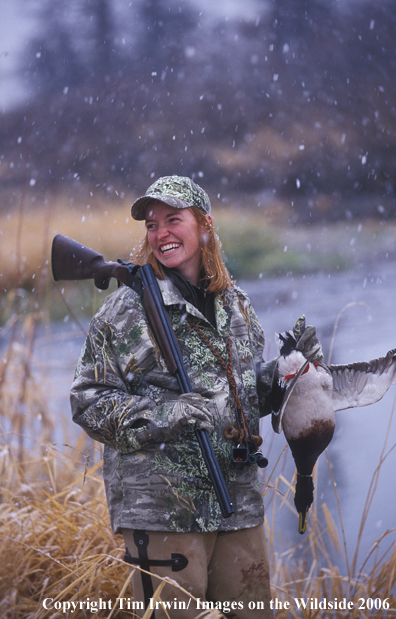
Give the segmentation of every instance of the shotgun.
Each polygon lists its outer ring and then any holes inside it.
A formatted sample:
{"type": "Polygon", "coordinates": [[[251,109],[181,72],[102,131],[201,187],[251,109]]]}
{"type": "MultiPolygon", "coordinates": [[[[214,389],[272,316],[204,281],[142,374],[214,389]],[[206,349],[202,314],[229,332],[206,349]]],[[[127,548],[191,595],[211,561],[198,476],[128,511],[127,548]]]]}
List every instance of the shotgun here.
{"type": "MultiPolygon", "coordinates": [[[[114,278],[131,288],[141,296],[143,305],[151,328],[165,361],[169,372],[176,377],[181,393],[191,393],[193,389],[183,361],[181,351],[164,304],[161,292],[151,265],[139,266],[119,260],[115,262],[106,262],[101,254],[65,236],[59,234],[53,238],[51,257],[52,271],[54,281],[65,280],[76,280],[93,279],[97,288],[105,290],[109,287],[110,279],[114,278]]],[[[207,431],[198,428],[195,432],[201,450],[224,518],[231,516],[235,511],[230,499],[229,492],[217,460],[207,431]]]]}

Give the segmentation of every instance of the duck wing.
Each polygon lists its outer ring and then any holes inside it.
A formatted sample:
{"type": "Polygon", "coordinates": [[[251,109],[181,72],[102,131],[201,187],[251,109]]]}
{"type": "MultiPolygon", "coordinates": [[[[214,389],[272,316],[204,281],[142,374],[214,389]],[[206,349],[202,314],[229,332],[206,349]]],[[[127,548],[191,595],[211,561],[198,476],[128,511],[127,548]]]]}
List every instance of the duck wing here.
{"type": "Polygon", "coordinates": [[[384,395],[394,381],[396,374],[396,348],[386,353],[386,356],[366,362],[360,362],[344,365],[331,365],[327,366],[333,378],[333,386],[332,399],[335,411],[355,407],[370,405],[380,400],[384,395]]]}

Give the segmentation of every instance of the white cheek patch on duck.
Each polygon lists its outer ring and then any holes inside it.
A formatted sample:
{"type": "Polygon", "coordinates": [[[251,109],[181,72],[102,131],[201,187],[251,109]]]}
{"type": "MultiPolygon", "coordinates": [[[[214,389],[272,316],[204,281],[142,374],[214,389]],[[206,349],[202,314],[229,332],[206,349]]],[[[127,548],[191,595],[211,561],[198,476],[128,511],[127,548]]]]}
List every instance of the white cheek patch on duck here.
{"type": "MultiPolygon", "coordinates": [[[[306,360],[302,353],[298,351],[294,351],[286,357],[281,356],[278,361],[278,371],[281,381],[286,385],[288,381],[295,377],[300,369],[304,364],[306,360]]],[[[308,369],[309,365],[306,366],[308,369]]],[[[306,368],[304,371],[307,372],[306,368]]]]}

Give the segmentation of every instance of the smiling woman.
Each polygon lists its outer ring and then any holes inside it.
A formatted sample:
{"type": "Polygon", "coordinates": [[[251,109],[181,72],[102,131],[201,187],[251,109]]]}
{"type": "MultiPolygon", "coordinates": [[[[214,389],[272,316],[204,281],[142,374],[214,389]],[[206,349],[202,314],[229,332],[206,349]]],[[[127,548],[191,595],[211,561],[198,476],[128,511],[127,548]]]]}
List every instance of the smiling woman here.
{"type": "MultiPolygon", "coordinates": [[[[164,303],[177,339],[193,392],[181,394],[176,379],[167,369],[137,293],[125,285],[109,296],[94,318],[81,356],[71,394],[73,418],[90,436],[104,444],[104,475],[107,499],[113,531],[124,535],[127,561],[142,568],[131,575],[135,600],[144,601],[147,608],[157,582],[155,576],[175,581],[193,596],[203,601],[233,605],[233,619],[267,619],[272,616],[268,553],[263,524],[264,518],[263,499],[258,480],[258,466],[266,466],[266,460],[260,452],[259,418],[271,412],[270,395],[274,362],[263,363],[264,335],[247,295],[232,282],[222,259],[218,240],[214,232],[210,201],[206,193],[189,178],[174,176],[159,179],[132,206],[132,218],[145,221],[147,234],[136,263],[153,265],[164,303]],[[196,437],[195,429],[207,429],[234,508],[232,515],[223,516],[196,437]]],[[[172,616],[187,619],[211,616],[192,606],[190,598],[167,582],[161,593],[162,601],[182,601],[183,610],[175,610],[172,616]]],[[[155,619],[165,619],[166,613],[158,607],[155,619]]]]}
{"type": "MultiPolygon", "coordinates": [[[[146,221],[147,239],[153,254],[156,259],[167,268],[173,268],[195,286],[200,282],[201,259],[201,248],[204,243],[204,232],[191,211],[187,209],[177,209],[161,202],[155,201],[147,207],[146,221]]],[[[210,215],[205,215],[210,224],[212,220],[210,215]]]]}

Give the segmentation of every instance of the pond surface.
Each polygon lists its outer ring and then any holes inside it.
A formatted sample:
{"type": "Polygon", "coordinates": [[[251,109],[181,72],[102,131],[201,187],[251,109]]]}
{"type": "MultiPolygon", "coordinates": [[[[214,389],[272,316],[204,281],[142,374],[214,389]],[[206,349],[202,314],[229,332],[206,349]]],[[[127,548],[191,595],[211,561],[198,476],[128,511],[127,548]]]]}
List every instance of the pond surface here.
{"type": "MultiPolygon", "coordinates": [[[[304,313],[308,324],[314,324],[322,344],[326,362],[332,347],[331,363],[344,363],[367,360],[385,355],[388,350],[396,346],[396,329],[394,317],[395,287],[395,263],[378,263],[368,269],[329,275],[319,274],[293,277],[262,279],[252,282],[239,282],[240,286],[248,292],[266,334],[265,358],[269,359],[276,354],[274,334],[291,328],[298,317],[304,313]],[[337,318],[338,324],[334,337],[333,332],[337,318]]],[[[378,404],[367,407],[338,412],[336,432],[327,452],[336,482],[349,554],[353,553],[358,535],[362,513],[373,478],[384,450],[388,455],[382,464],[375,494],[359,546],[362,556],[367,555],[370,545],[387,531],[396,528],[396,447],[396,419],[391,420],[396,389],[392,387],[378,404]]],[[[71,321],[49,325],[38,337],[35,346],[35,370],[38,381],[45,390],[49,409],[57,429],[55,437],[60,444],[74,445],[82,431],[70,421],[69,402],[69,390],[77,360],[84,340],[83,330],[71,321]]],[[[326,457],[323,453],[319,460],[314,505],[319,518],[323,518],[322,503],[326,503],[336,524],[340,538],[342,530],[332,481],[326,457]]],[[[297,514],[278,501],[275,528],[279,536],[279,544],[297,544],[302,538],[297,532],[297,514]]],[[[270,418],[262,420],[263,451],[270,461],[266,474],[273,468],[286,443],[283,435],[275,435],[272,430],[270,418]]],[[[294,464],[288,449],[281,457],[275,469],[275,475],[282,473],[289,481],[293,478],[294,464]]],[[[269,492],[265,499],[268,517],[271,518],[273,495],[269,492]]],[[[396,538],[394,531],[387,539],[386,546],[396,538]]],[[[89,321],[85,321],[82,328],[87,329],[89,321]]]]}

